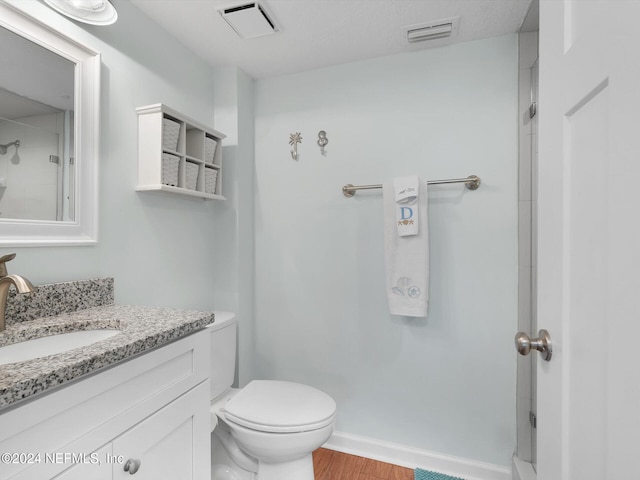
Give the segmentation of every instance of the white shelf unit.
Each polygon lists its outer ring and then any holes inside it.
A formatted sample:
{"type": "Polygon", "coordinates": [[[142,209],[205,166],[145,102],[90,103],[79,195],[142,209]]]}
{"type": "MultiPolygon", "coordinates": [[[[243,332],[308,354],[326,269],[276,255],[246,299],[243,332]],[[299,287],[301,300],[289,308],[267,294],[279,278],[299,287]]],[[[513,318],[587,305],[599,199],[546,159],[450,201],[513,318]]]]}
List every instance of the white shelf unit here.
{"type": "Polygon", "coordinates": [[[222,140],[227,136],[202,124],[160,103],[136,108],[138,116],[138,180],[137,191],[161,191],[208,199],[224,200],[221,187],[222,181],[222,140]],[[167,154],[178,158],[177,179],[168,182],[166,170],[163,181],[163,157],[167,154]],[[167,146],[165,140],[166,133],[163,127],[165,119],[178,125],[178,140],[175,149],[167,146]],[[207,158],[205,153],[211,153],[211,139],[217,143],[213,155],[207,158]],[[212,177],[215,177],[215,187],[207,188],[212,177]],[[187,182],[194,179],[187,172],[197,172],[195,181],[187,182]]]}

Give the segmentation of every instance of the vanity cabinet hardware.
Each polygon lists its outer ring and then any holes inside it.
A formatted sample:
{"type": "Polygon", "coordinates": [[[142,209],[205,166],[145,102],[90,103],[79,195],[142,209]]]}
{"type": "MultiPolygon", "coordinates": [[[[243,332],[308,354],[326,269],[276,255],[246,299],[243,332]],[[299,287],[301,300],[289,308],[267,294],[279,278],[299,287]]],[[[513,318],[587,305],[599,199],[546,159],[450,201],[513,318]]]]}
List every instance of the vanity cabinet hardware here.
{"type": "Polygon", "coordinates": [[[141,465],[141,461],[138,459],[128,459],[125,464],[124,466],[124,470],[125,472],[129,472],[130,475],[134,475],[139,469],[141,465]]]}

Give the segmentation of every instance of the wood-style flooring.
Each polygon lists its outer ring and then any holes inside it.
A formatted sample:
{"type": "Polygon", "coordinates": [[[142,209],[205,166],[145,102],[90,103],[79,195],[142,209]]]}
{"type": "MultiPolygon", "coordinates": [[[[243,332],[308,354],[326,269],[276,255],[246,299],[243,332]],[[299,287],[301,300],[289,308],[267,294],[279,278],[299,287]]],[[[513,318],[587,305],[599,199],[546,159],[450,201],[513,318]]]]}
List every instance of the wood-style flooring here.
{"type": "Polygon", "coordinates": [[[414,476],[412,469],[373,460],[357,456],[321,448],[313,452],[313,456],[315,476],[315,480],[413,480],[414,476]]]}

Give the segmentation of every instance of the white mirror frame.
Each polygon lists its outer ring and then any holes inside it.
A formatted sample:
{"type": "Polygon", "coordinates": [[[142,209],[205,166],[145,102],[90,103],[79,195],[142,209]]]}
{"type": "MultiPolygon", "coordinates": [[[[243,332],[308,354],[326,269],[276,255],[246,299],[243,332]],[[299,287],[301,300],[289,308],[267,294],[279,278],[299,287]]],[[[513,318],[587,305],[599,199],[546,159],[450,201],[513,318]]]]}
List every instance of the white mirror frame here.
{"type": "MultiPolygon", "coordinates": [[[[50,221],[7,219],[0,219],[0,247],[85,245],[97,243],[98,229],[98,180],[99,158],[100,96],[100,77],[101,59],[100,54],[61,34],[30,16],[18,6],[14,7],[0,0],[0,26],[9,30],[75,63],[74,89],[75,143],[76,174],[75,191],[76,205],[74,221],[50,221]]],[[[35,7],[46,8],[39,3],[35,7]]]]}

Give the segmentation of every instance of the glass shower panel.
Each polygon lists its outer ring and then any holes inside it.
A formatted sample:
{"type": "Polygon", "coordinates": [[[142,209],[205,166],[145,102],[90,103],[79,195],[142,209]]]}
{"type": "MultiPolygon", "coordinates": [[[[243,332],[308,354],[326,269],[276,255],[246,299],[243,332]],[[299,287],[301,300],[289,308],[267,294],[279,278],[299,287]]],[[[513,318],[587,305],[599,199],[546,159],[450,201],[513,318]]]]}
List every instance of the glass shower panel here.
{"type": "Polygon", "coordinates": [[[61,135],[63,129],[64,113],[34,116],[17,120],[0,118],[0,218],[54,221],[62,219],[61,215],[64,172],[64,150],[61,135]]]}

